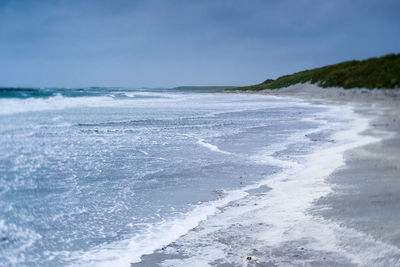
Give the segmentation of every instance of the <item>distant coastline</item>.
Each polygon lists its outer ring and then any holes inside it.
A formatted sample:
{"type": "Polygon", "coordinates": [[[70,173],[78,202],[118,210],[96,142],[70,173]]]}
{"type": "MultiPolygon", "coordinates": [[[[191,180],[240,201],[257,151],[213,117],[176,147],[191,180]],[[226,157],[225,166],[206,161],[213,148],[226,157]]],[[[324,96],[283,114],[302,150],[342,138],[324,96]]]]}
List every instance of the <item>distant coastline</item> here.
{"type": "Polygon", "coordinates": [[[235,86],[177,86],[179,87],[170,88],[172,89],[182,91],[203,92],[221,92],[225,90],[229,90],[235,88],[235,86]]]}

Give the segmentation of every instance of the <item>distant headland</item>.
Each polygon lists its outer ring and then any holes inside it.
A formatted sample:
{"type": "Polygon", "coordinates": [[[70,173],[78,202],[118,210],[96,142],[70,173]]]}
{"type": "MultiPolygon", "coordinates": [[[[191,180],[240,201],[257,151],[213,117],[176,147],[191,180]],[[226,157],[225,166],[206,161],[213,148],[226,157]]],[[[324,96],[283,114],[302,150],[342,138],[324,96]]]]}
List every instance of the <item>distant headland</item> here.
{"type": "Polygon", "coordinates": [[[284,88],[296,84],[310,82],[308,83],[316,84],[321,87],[341,87],[347,89],[353,88],[384,89],[400,88],[400,54],[390,54],[376,58],[376,57],[363,60],[353,60],[303,71],[288,75],[282,76],[276,79],[268,79],[259,84],[247,86],[229,88],[226,90],[252,90],[256,91],[268,89],[275,89],[284,88]]]}

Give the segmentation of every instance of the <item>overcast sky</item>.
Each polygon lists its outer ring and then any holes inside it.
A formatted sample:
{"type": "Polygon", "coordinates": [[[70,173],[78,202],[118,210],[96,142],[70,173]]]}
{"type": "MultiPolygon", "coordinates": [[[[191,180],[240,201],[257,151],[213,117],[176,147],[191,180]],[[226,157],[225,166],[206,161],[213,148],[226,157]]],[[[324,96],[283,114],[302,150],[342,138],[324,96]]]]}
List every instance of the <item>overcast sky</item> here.
{"type": "Polygon", "coordinates": [[[400,0],[390,0],[222,0],[177,1],[173,0],[147,1],[121,0],[40,0],[0,0],[0,86],[79,87],[93,86],[156,87],[171,87],[181,85],[241,85],[257,83],[269,78],[273,78],[305,69],[352,59],[360,59],[400,52],[400,0]]]}

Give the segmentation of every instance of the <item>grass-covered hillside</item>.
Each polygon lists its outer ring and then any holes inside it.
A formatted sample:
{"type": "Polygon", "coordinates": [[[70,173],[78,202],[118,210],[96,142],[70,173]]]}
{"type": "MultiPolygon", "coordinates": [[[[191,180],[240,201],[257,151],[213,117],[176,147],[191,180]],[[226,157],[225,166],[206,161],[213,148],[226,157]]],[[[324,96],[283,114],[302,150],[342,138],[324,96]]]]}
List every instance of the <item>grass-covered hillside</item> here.
{"type": "Polygon", "coordinates": [[[377,58],[372,58],[360,61],[356,60],[344,62],[336,64],[299,72],[289,75],[282,76],[274,80],[270,79],[256,85],[232,88],[234,90],[252,90],[275,89],[281,88],[300,83],[310,82],[314,84],[316,83],[322,87],[364,88],[400,88],[400,54],[391,54],[377,58]]]}

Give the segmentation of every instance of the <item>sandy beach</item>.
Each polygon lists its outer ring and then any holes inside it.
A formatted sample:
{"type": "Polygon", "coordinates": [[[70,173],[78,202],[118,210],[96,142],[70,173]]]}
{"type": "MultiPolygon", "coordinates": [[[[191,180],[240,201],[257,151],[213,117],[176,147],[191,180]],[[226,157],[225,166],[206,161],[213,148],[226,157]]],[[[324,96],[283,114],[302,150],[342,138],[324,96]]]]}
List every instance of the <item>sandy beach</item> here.
{"type": "MultiPolygon", "coordinates": [[[[327,101],[334,103],[347,103],[355,106],[356,112],[371,119],[370,128],[362,134],[379,137],[382,141],[359,147],[345,152],[345,166],[338,169],[326,179],[331,186],[333,192],[315,202],[315,209],[309,211],[315,216],[321,215],[326,219],[331,220],[347,228],[354,229],[370,236],[377,241],[400,248],[400,231],[399,227],[400,215],[400,125],[399,117],[400,113],[400,90],[379,90],[357,89],[348,90],[337,88],[320,88],[314,85],[306,84],[301,84],[278,90],[265,90],[258,93],[279,96],[300,97],[308,100],[327,101]]],[[[398,258],[389,263],[383,258],[375,262],[376,266],[399,266],[400,262],[398,258]]]]}

